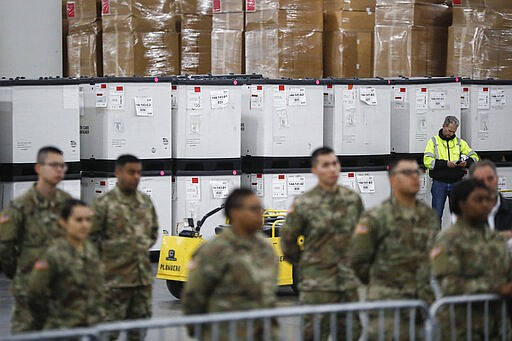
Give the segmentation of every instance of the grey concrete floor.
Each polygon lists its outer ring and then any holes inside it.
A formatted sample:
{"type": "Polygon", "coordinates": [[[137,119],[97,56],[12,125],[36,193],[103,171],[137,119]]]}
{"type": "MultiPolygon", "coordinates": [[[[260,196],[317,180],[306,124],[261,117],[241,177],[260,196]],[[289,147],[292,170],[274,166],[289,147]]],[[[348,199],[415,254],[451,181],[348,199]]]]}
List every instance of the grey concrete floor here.
{"type": "MultiPolygon", "coordinates": [[[[165,281],[161,280],[155,279],[153,286],[153,318],[160,318],[178,316],[182,316],[180,304],[180,301],[172,296],[168,291],[165,281]]],[[[10,281],[6,278],[4,274],[0,274],[0,337],[9,335],[10,331],[10,321],[13,303],[13,299],[10,290],[10,281]]],[[[298,297],[295,295],[290,287],[284,287],[279,289],[278,300],[278,306],[292,306],[298,304],[298,297]]],[[[180,335],[173,334],[173,331],[165,330],[165,339],[172,340],[181,339],[187,339],[183,330],[178,331],[180,335]]],[[[154,340],[161,339],[160,334],[156,331],[150,331],[146,340],[154,340]]],[[[153,266],[153,272],[156,273],[156,263],[153,266]]],[[[292,321],[292,325],[296,325],[292,321]]],[[[286,322],[287,325],[291,323],[286,322]]],[[[291,325],[291,329],[294,329],[291,325]]]]}

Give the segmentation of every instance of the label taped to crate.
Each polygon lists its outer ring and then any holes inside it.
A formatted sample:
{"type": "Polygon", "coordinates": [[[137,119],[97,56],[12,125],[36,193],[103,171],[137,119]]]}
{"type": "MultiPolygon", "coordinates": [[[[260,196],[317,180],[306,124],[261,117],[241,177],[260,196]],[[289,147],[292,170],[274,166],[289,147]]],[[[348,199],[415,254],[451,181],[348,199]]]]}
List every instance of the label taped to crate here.
{"type": "Polygon", "coordinates": [[[136,116],[148,117],[153,116],[153,102],[152,97],[146,96],[136,96],[138,97],[134,97],[136,116]]]}
{"type": "Polygon", "coordinates": [[[286,175],[282,174],[277,174],[272,176],[272,197],[275,198],[287,198],[287,188],[286,175]]]}
{"type": "Polygon", "coordinates": [[[374,176],[370,175],[366,173],[360,173],[356,175],[356,177],[357,183],[361,194],[366,194],[375,193],[376,189],[375,190],[375,185],[374,176]]]}
{"type": "Polygon", "coordinates": [[[288,97],[288,105],[291,106],[303,106],[307,105],[306,90],[305,88],[295,88],[291,87],[289,88],[288,97]]]}
{"type": "Polygon", "coordinates": [[[301,195],[301,194],[305,193],[306,189],[306,180],[305,176],[301,175],[288,175],[287,178],[287,187],[288,195],[293,196],[301,195]]]}
{"type": "Polygon", "coordinates": [[[228,197],[230,190],[229,185],[229,181],[223,180],[212,180],[211,179],[210,184],[212,190],[213,198],[216,199],[225,199],[228,197]]]}
{"type": "Polygon", "coordinates": [[[213,90],[210,92],[211,108],[214,109],[222,109],[227,107],[229,103],[229,90],[227,89],[224,89],[220,90],[213,90]]]}
{"type": "Polygon", "coordinates": [[[363,87],[359,88],[360,100],[366,104],[371,106],[375,106],[377,105],[377,101],[376,90],[374,87],[363,87]]]}

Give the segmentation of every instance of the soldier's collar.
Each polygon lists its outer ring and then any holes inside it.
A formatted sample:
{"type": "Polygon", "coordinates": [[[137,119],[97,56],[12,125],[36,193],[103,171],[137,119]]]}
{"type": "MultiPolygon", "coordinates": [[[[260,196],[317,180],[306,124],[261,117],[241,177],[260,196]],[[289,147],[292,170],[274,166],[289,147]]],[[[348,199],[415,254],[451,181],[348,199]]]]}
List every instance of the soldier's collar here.
{"type": "Polygon", "coordinates": [[[419,203],[417,199],[416,202],[416,206],[412,208],[409,208],[401,206],[393,195],[392,194],[390,200],[394,210],[397,215],[407,219],[412,218],[406,213],[415,211],[418,206],[419,203]]]}
{"type": "Polygon", "coordinates": [[[318,183],[315,188],[322,194],[329,195],[335,195],[339,193],[341,188],[338,184],[336,191],[332,192],[328,191],[324,189],[323,189],[318,183]]]}

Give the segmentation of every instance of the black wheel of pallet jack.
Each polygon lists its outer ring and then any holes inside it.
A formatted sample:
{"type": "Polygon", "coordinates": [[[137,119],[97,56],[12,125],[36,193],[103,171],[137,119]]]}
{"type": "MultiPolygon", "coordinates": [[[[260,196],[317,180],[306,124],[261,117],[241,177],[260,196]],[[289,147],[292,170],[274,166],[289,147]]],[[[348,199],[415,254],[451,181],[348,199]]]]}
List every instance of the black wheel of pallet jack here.
{"type": "Polygon", "coordinates": [[[169,291],[175,298],[180,299],[184,283],[185,282],[170,280],[166,280],[167,287],[169,291]]]}
{"type": "Polygon", "coordinates": [[[292,283],[291,287],[295,294],[299,294],[298,285],[298,274],[295,267],[292,268],[292,273],[293,285],[292,283]]]}

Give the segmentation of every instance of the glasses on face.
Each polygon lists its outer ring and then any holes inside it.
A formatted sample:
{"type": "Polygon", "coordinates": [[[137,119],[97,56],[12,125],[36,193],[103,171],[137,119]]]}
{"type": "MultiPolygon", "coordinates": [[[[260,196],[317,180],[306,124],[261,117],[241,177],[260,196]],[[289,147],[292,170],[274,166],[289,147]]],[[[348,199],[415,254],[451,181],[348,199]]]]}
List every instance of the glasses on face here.
{"type": "Polygon", "coordinates": [[[422,173],[423,172],[419,169],[404,169],[402,170],[394,171],[393,174],[401,174],[405,176],[410,177],[415,175],[420,176],[422,173]]]}
{"type": "Polygon", "coordinates": [[[253,213],[261,213],[265,210],[264,209],[263,207],[258,205],[259,206],[243,206],[239,208],[243,209],[248,210],[252,212],[253,213]]]}
{"type": "Polygon", "coordinates": [[[51,163],[42,163],[41,165],[50,167],[51,168],[55,170],[62,169],[64,172],[67,171],[68,167],[69,166],[65,163],[53,162],[49,162],[51,163]]]}

